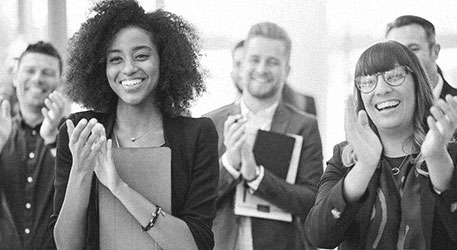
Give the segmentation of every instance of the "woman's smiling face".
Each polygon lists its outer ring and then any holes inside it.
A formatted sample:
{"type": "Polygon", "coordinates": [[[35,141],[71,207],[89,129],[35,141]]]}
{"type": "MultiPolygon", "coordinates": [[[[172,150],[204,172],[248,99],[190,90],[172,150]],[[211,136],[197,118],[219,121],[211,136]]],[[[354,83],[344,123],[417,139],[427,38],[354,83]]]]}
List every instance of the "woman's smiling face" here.
{"type": "Polygon", "coordinates": [[[107,51],[106,73],[109,84],[119,98],[119,101],[129,105],[138,105],[143,103],[147,98],[153,98],[154,93],[157,86],[160,73],[159,70],[160,62],[157,50],[151,39],[151,34],[147,31],[141,28],[134,26],[129,26],[120,30],[114,37],[112,42],[107,51]]]}
{"type": "Polygon", "coordinates": [[[362,100],[367,113],[379,131],[394,129],[407,129],[404,131],[409,131],[413,126],[413,120],[415,109],[415,105],[416,99],[414,79],[412,73],[408,72],[404,81],[400,86],[392,86],[385,82],[384,78],[380,75],[377,76],[377,84],[374,90],[367,94],[361,93],[362,100]]]}

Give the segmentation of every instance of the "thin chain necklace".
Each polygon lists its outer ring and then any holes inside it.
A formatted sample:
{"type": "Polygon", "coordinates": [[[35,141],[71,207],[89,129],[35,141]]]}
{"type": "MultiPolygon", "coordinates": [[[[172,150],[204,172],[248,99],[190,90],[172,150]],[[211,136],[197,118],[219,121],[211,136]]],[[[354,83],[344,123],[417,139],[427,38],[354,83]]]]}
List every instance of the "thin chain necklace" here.
{"type": "Polygon", "coordinates": [[[395,176],[399,174],[400,172],[400,170],[401,168],[409,157],[409,155],[406,155],[403,160],[400,164],[399,166],[392,168],[392,170],[391,170],[393,175],[395,176]]]}
{"type": "MultiPolygon", "coordinates": [[[[129,138],[132,143],[134,143],[139,139],[145,135],[145,134],[151,130],[156,127],[156,126],[159,122],[161,120],[160,116],[148,129],[143,132],[138,136],[134,137],[131,137],[129,138]]],[[[118,129],[119,130],[123,132],[120,128],[118,124],[120,124],[117,121],[116,122],[118,129]]]]}

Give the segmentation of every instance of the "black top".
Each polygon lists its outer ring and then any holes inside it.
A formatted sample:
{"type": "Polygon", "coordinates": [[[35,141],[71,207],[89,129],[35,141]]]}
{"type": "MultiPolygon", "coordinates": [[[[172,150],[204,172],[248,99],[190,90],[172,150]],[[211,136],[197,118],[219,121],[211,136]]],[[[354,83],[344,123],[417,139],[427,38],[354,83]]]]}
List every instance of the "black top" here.
{"type": "MultiPolygon", "coordinates": [[[[217,146],[218,136],[214,125],[209,118],[201,118],[197,119],[179,116],[175,118],[163,118],[165,145],[171,149],[172,155],[171,163],[172,181],[172,215],[182,219],[190,229],[198,248],[208,250],[213,249],[214,243],[213,234],[211,230],[212,222],[216,214],[215,203],[219,171],[217,146]]],[[[72,162],[72,156],[68,146],[68,139],[67,128],[65,124],[60,128],[57,144],[56,175],[54,206],[54,212],[51,219],[51,229],[54,227],[64,199],[72,162]]],[[[99,249],[99,231],[98,202],[98,188],[95,175],[94,176],[88,210],[88,226],[85,249],[99,249]]],[[[88,120],[95,118],[104,125],[107,132],[107,138],[111,137],[115,119],[115,115],[89,111],[73,114],[69,117],[75,125],[83,118],[88,120]]]]}
{"type": "Polygon", "coordinates": [[[3,204],[0,210],[0,249],[44,249],[53,248],[51,233],[48,227],[53,203],[54,163],[55,159],[45,145],[43,140],[39,134],[40,126],[32,128],[25,124],[19,116],[13,118],[13,131],[7,143],[2,150],[0,158],[0,189],[3,193],[2,200],[3,204]]]}

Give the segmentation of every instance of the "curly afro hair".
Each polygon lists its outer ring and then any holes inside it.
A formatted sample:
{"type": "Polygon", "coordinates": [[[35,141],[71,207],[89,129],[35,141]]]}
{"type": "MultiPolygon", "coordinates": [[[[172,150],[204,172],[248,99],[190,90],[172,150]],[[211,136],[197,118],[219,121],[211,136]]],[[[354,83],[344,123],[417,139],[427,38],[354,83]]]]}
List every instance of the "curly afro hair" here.
{"type": "Polygon", "coordinates": [[[156,46],[160,62],[160,74],[155,99],[163,115],[173,117],[186,111],[193,100],[205,90],[203,82],[204,71],[199,63],[200,55],[200,42],[194,28],[179,16],[162,10],[146,13],[142,7],[134,0],[104,0],[95,5],[93,10],[95,15],[86,21],[70,40],[68,66],[68,70],[66,74],[66,82],[67,92],[71,99],[89,109],[102,112],[106,112],[115,108],[117,104],[118,97],[109,85],[106,75],[106,62],[107,50],[110,45],[115,34],[127,26],[135,26],[150,32],[152,42],[156,46]]]}

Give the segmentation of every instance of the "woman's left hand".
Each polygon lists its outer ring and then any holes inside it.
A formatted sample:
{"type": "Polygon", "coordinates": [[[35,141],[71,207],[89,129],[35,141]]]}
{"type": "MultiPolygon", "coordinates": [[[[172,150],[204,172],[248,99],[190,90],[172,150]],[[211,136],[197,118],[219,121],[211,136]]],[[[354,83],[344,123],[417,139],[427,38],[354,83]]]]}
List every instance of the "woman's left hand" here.
{"type": "Polygon", "coordinates": [[[446,101],[442,99],[438,100],[436,104],[430,108],[431,116],[427,117],[427,122],[429,129],[422,144],[421,149],[422,154],[426,157],[430,157],[441,153],[446,152],[446,148],[447,144],[452,137],[454,133],[457,128],[457,97],[446,95],[446,101]]]}
{"type": "Polygon", "coordinates": [[[95,169],[95,173],[99,181],[104,185],[114,194],[118,186],[123,182],[118,173],[114,163],[112,152],[112,139],[108,139],[102,147],[98,155],[95,169]]]}

